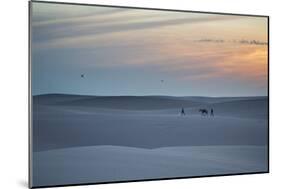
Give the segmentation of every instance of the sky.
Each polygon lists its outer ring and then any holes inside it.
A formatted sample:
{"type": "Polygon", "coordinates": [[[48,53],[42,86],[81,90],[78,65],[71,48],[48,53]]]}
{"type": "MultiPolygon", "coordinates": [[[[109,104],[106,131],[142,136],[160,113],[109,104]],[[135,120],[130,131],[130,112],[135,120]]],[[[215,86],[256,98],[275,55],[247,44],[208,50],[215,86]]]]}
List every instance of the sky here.
{"type": "Polygon", "coordinates": [[[47,94],[55,93],[89,95],[114,96],[130,95],[137,96],[142,95],[199,96],[266,96],[268,87],[267,36],[267,17],[256,17],[184,12],[150,10],[109,7],[89,6],[32,2],[31,29],[31,47],[32,95],[47,94]]]}

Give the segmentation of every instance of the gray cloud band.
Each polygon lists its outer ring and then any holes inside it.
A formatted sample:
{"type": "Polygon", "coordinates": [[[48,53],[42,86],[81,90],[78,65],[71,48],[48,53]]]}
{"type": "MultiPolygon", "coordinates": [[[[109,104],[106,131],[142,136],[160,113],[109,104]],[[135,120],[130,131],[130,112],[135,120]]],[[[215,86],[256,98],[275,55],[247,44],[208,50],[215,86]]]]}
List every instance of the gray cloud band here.
{"type": "Polygon", "coordinates": [[[231,40],[215,39],[201,39],[199,40],[194,40],[197,42],[215,43],[237,43],[241,44],[254,45],[268,45],[268,43],[266,42],[255,40],[231,40]]]}

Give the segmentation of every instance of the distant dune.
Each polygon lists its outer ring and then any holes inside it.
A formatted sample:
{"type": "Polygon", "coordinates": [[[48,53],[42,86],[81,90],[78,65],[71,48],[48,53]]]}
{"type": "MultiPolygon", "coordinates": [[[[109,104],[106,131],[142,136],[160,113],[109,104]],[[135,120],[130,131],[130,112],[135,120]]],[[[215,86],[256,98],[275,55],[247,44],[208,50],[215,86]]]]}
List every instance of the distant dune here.
{"type": "Polygon", "coordinates": [[[95,107],[113,109],[125,109],[140,110],[163,109],[167,109],[183,107],[192,107],[202,105],[202,103],[181,99],[169,99],[164,97],[146,96],[104,96],[106,97],[98,96],[94,96],[90,97],[88,96],[66,95],[43,95],[41,96],[36,96],[34,97],[37,103],[50,104],[64,106],[70,106],[91,107],[95,107]]]}
{"type": "Polygon", "coordinates": [[[37,95],[33,96],[33,104],[38,104],[43,105],[41,104],[48,105],[53,105],[57,103],[61,103],[76,100],[83,99],[94,98],[95,96],[80,95],[76,95],[60,94],[47,94],[43,95],[37,95]]]}
{"type": "Polygon", "coordinates": [[[49,94],[47,95],[38,95],[33,97],[34,104],[54,105],[65,106],[95,107],[98,108],[119,109],[138,110],[168,109],[179,108],[183,107],[186,108],[197,107],[201,107],[208,106],[216,104],[216,107],[220,106],[224,106],[224,108],[233,106],[237,109],[238,106],[243,106],[243,108],[247,107],[248,105],[256,107],[261,105],[266,108],[267,104],[267,97],[182,97],[160,96],[87,96],[77,95],[55,94],[49,94]]]}
{"type": "Polygon", "coordinates": [[[212,104],[215,103],[230,102],[244,100],[263,100],[268,98],[264,96],[260,96],[244,97],[194,97],[190,96],[192,97],[168,97],[171,98],[177,98],[181,99],[188,100],[195,102],[206,103],[212,104]]]}

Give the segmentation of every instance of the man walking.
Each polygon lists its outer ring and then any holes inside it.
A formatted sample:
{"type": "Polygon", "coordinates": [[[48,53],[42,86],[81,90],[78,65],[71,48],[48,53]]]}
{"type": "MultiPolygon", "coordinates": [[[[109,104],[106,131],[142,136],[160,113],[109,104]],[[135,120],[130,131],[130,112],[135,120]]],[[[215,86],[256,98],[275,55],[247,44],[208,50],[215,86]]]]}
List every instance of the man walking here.
{"type": "Polygon", "coordinates": [[[214,112],[212,108],[210,114],[210,115],[214,117],[214,112]]]}
{"type": "Polygon", "coordinates": [[[181,116],[185,116],[185,112],[183,107],[181,111],[181,116]]]}

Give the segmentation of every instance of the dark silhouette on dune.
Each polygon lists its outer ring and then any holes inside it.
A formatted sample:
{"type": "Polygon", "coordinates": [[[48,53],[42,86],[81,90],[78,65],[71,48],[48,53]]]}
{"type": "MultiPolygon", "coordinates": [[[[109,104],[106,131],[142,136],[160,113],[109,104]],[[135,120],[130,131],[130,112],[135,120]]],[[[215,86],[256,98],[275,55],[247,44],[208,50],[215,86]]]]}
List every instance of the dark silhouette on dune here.
{"type": "Polygon", "coordinates": [[[186,115],[183,107],[181,111],[181,116],[185,116],[186,115]]]}
{"type": "Polygon", "coordinates": [[[208,115],[208,110],[204,109],[199,109],[199,112],[201,112],[201,115],[204,116],[208,115]]]}
{"type": "Polygon", "coordinates": [[[215,110],[211,109],[210,114],[210,116],[214,116],[214,111],[215,110]]]}

